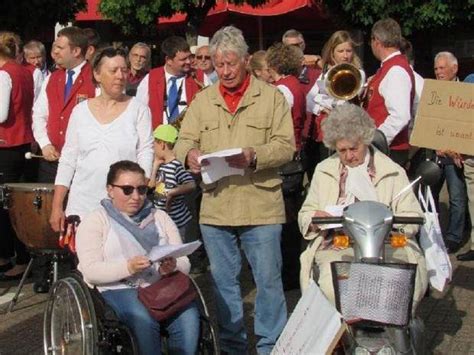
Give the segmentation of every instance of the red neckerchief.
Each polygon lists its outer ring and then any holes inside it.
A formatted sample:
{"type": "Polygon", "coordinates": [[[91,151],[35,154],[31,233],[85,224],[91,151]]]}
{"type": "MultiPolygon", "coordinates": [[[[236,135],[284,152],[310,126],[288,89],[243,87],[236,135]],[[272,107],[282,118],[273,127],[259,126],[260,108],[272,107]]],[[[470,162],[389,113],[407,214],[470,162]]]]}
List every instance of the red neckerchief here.
{"type": "Polygon", "coordinates": [[[239,87],[235,90],[231,91],[226,88],[221,84],[219,84],[219,90],[230,112],[234,114],[236,110],[250,83],[250,76],[248,73],[246,77],[239,87]]]}

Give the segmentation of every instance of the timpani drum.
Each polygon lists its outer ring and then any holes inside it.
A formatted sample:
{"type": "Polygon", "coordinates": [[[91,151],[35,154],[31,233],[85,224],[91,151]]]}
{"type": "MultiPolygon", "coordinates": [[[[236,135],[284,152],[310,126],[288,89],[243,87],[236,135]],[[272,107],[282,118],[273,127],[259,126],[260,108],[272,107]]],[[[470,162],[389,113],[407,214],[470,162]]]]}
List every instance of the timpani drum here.
{"type": "Polygon", "coordinates": [[[12,225],[19,239],[31,250],[54,250],[59,249],[59,234],[52,230],[49,223],[49,219],[52,208],[52,204],[54,188],[54,184],[28,183],[7,183],[0,187],[3,205],[8,211],[12,225]]]}

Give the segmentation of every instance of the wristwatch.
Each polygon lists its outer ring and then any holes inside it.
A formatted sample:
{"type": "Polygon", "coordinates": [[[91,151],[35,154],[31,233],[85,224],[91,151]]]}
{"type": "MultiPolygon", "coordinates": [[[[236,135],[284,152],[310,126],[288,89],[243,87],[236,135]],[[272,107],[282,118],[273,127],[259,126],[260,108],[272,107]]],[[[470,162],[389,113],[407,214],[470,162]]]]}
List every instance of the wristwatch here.
{"type": "Polygon", "coordinates": [[[257,156],[255,150],[254,153],[253,158],[250,164],[249,165],[250,168],[255,169],[256,169],[257,163],[257,156]]]}

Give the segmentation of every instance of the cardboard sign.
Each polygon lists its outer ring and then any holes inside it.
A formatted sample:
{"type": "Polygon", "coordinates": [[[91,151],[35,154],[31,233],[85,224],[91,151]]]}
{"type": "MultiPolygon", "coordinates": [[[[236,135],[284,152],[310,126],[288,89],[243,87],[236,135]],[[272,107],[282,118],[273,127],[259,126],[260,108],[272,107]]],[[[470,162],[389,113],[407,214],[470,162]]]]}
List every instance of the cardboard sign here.
{"type": "Polygon", "coordinates": [[[474,155],[474,84],[426,79],[424,83],[424,87],[415,120],[415,124],[410,141],[410,145],[438,150],[451,150],[463,154],[474,155]]]}

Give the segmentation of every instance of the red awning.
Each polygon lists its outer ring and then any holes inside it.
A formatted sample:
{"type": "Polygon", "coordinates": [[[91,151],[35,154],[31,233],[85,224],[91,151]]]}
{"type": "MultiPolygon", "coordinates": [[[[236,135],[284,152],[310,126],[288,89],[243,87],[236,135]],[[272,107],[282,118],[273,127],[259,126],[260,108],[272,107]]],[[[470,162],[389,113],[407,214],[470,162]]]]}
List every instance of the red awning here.
{"type": "MultiPolygon", "coordinates": [[[[207,17],[209,18],[224,13],[235,13],[253,16],[276,16],[286,14],[304,7],[311,7],[316,5],[316,1],[306,0],[271,0],[262,5],[255,7],[246,4],[238,5],[231,4],[224,0],[220,1],[218,0],[215,7],[209,11],[207,17]]],[[[184,22],[186,18],[186,14],[178,13],[169,18],[163,17],[159,18],[159,24],[179,23],[184,22]]]]}
{"type": "Polygon", "coordinates": [[[103,20],[102,16],[98,10],[98,5],[99,7],[100,0],[87,0],[87,10],[76,14],[75,19],[77,21],[96,21],[103,20]]]}
{"type": "MultiPolygon", "coordinates": [[[[203,24],[200,32],[212,32],[224,24],[226,19],[232,19],[239,15],[254,17],[263,17],[287,15],[296,12],[306,18],[315,16],[322,17],[321,4],[321,0],[271,0],[260,6],[254,7],[246,4],[242,5],[234,5],[225,0],[217,0],[216,6],[210,10],[203,24]]],[[[98,9],[100,0],[87,0],[88,4],[87,11],[79,12],[75,17],[76,21],[93,21],[104,20],[98,9]]],[[[186,19],[186,14],[178,13],[170,17],[160,17],[158,20],[158,27],[170,27],[183,25],[186,19]]]]}

